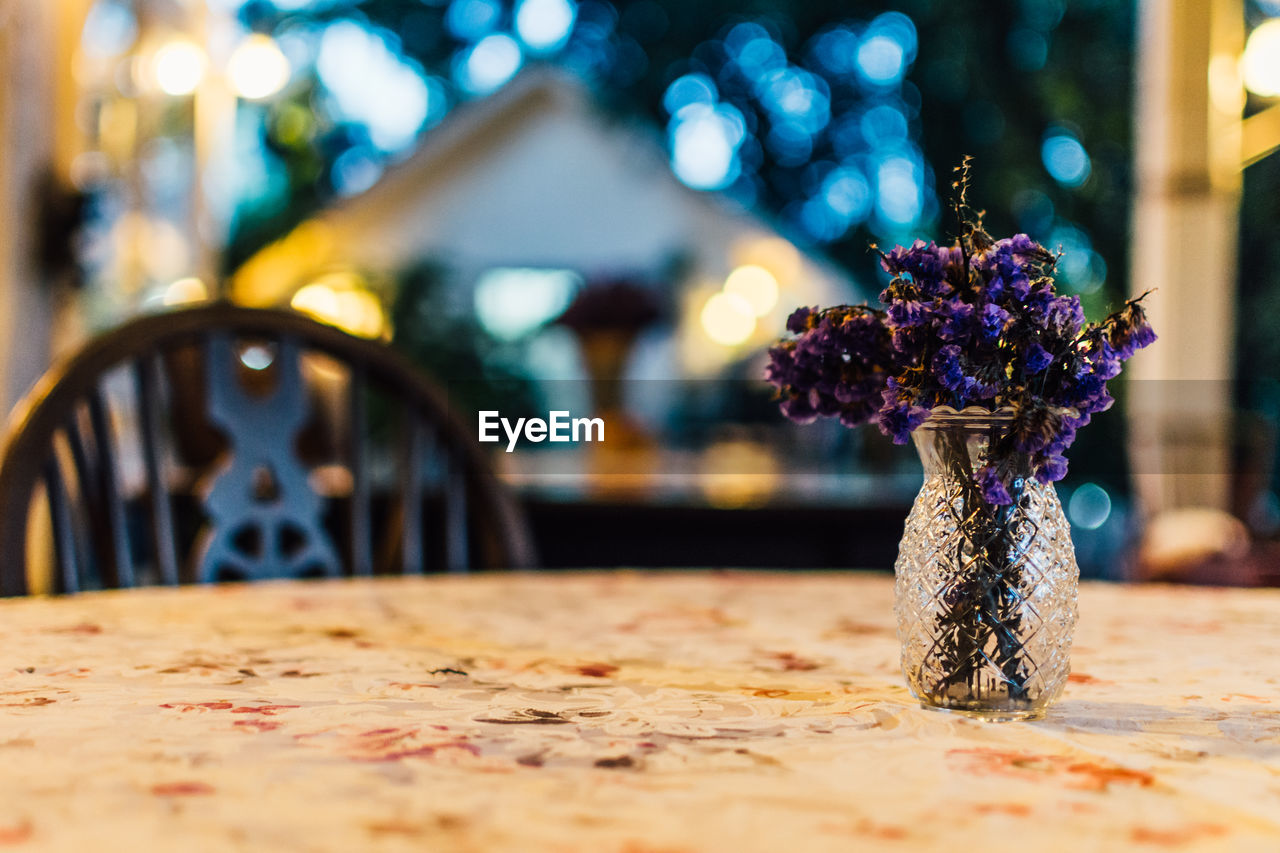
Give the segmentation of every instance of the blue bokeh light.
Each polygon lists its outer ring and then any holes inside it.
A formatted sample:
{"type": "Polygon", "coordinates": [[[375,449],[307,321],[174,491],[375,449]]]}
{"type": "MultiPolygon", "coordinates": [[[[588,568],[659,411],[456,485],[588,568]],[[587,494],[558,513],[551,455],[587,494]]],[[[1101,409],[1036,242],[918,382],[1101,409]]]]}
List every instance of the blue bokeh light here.
{"type": "Polygon", "coordinates": [[[838,239],[846,232],[848,225],[846,220],[835,212],[820,197],[806,201],[798,207],[798,215],[801,226],[810,237],[820,242],[828,242],[838,239]]]}
{"type": "Polygon", "coordinates": [[[523,53],[519,44],[510,35],[495,33],[482,39],[468,51],[460,55],[455,63],[454,74],[458,85],[469,94],[478,96],[493,92],[513,77],[523,65],[523,53]]]}
{"type": "Polygon", "coordinates": [[[917,35],[913,22],[902,13],[890,12],[879,16],[871,23],[858,48],[856,56],[857,71],[864,81],[875,86],[884,87],[900,83],[908,67],[915,57],[917,46],[917,35]]]}
{"type": "Polygon", "coordinates": [[[753,22],[744,22],[734,26],[726,35],[724,41],[726,50],[746,75],[751,79],[764,72],[786,66],[787,60],[786,53],[783,48],[761,24],[753,22]]]}
{"type": "Polygon", "coordinates": [[[870,212],[872,201],[871,186],[859,168],[848,166],[842,166],[830,172],[825,179],[822,190],[822,196],[828,207],[848,223],[863,221],[870,212]]]}
{"type": "Polygon", "coordinates": [[[445,107],[439,89],[433,90],[419,66],[401,57],[389,47],[386,38],[351,21],[341,21],[324,28],[316,59],[317,74],[330,96],[332,109],[339,117],[364,124],[374,145],[386,152],[398,151],[412,143],[418,132],[430,118],[442,114],[445,107]]]}
{"type": "Polygon", "coordinates": [[[939,215],[931,174],[914,139],[913,121],[919,110],[920,93],[904,79],[919,50],[915,26],[907,15],[890,11],[869,22],[850,21],[831,24],[808,41],[797,59],[787,53],[781,36],[768,21],[740,21],[698,49],[691,69],[670,84],[664,95],[673,168],[685,183],[700,189],[725,189],[740,201],[778,194],[793,200],[781,206],[781,215],[801,237],[817,244],[842,239],[855,224],[867,222],[879,237],[900,236],[939,215]],[[733,105],[742,134],[711,119],[727,105],[733,105]]]}
{"type": "Polygon", "coordinates": [[[844,77],[856,73],[856,59],[859,43],[859,36],[849,27],[840,25],[824,31],[814,38],[811,50],[814,59],[818,65],[838,76],[844,77]]]}
{"type": "Polygon", "coordinates": [[[861,124],[861,115],[852,111],[834,118],[828,129],[828,138],[836,156],[842,159],[853,157],[863,153],[865,146],[865,139],[861,124]]]}
{"type": "Polygon", "coordinates": [[[909,228],[915,225],[921,216],[923,204],[922,181],[922,171],[915,158],[897,155],[880,160],[876,170],[876,196],[875,211],[886,230],[897,230],[909,228]]]}
{"type": "Polygon", "coordinates": [[[745,134],[745,123],[739,111],[729,104],[709,105],[696,102],[681,109],[673,118],[669,128],[671,155],[671,166],[678,179],[694,189],[707,190],[723,189],[732,183],[740,174],[740,162],[736,154],[745,134]]]}
{"type": "Polygon", "coordinates": [[[1056,223],[1049,235],[1048,248],[1062,253],[1057,267],[1060,279],[1071,292],[1089,294],[1099,291],[1105,282],[1107,271],[1106,261],[1094,250],[1089,234],[1069,222],[1061,221],[1056,223]]]}
{"type": "Polygon", "coordinates": [[[907,62],[913,62],[917,56],[918,42],[917,33],[914,22],[906,15],[900,12],[887,12],[878,16],[872,21],[868,31],[869,34],[883,33],[889,35],[902,46],[907,62]]]}
{"type": "Polygon", "coordinates": [[[81,39],[81,46],[88,55],[100,58],[115,56],[124,52],[133,42],[137,35],[137,21],[133,12],[126,3],[115,0],[101,0],[90,9],[85,21],[81,39]]]}
{"type": "Polygon", "coordinates": [[[674,115],[689,104],[715,105],[718,95],[715,83],[703,73],[691,73],[679,77],[669,85],[663,96],[663,107],[669,115],[674,115]]]}
{"type": "Polygon", "coordinates": [[[575,0],[521,0],[515,10],[515,29],[522,42],[534,52],[543,53],[555,51],[566,43],[572,31],[578,8],[575,0]]]}
{"type": "Polygon", "coordinates": [[[813,152],[813,137],[804,127],[790,122],[784,121],[772,126],[764,141],[765,145],[779,165],[790,166],[801,166],[808,162],[813,152]]]}
{"type": "Polygon", "coordinates": [[[830,94],[826,82],[807,71],[794,67],[785,67],[767,72],[758,80],[756,90],[762,105],[779,120],[804,130],[808,134],[817,133],[830,122],[830,94]]]}
{"type": "Polygon", "coordinates": [[[502,17],[502,4],[497,0],[454,0],[447,9],[444,18],[445,29],[454,37],[466,41],[477,41],[497,29],[502,17]]]}
{"type": "Polygon", "coordinates": [[[1081,186],[1088,178],[1091,172],[1091,164],[1090,159],[1083,145],[1072,133],[1058,127],[1047,134],[1042,145],[1041,154],[1044,167],[1053,179],[1064,186],[1073,187],[1081,186]]]}
{"type": "Polygon", "coordinates": [[[902,46],[889,35],[877,34],[870,37],[860,45],[857,54],[858,70],[865,79],[876,84],[892,84],[901,79],[905,70],[905,54],[902,46]]]}
{"type": "Polygon", "coordinates": [[[862,116],[859,126],[862,136],[868,145],[874,148],[900,144],[908,139],[908,125],[907,118],[897,106],[889,104],[881,104],[870,109],[862,116]]]}
{"type": "Polygon", "coordinates": [[[337,194],[345,196],[356,195],[372,187],[382,175],[383,168],[376,151],[366,146],[355,146],[344,152],[334,161],[330,172],[331,182],[337,194]]]}
{"type": "Polygon", "coordinates": [[[1072,494],[1068,504],[1068,516],[1073,524],[1085,530],[1095,530],[1103,526],[1109,518],[1112,511],[1112,501],[1108,492],[1098,484],[1086,483],[1078,487],[1072,494]]]}

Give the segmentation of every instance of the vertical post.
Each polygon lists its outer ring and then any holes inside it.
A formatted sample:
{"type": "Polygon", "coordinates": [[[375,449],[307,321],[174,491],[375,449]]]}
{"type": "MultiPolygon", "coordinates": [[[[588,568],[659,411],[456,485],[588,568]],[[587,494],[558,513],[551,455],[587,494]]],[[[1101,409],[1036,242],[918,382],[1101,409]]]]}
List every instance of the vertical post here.
{"type": "Polygon", "coordinates": [[[58,110],[55,61],[65,60],[69,75],[70,61],[59,49],[57,4],[0,0],[0,410],[5,414],[47,366],[50,345],[51,301],[37,261],[42,182],[54,165],[55,114],[58,110]]]}
{"type": "Polygon", "coordinates": [[[193,12],[195,38],[208,50],[209,68],[193,96],[193,165],[191,209],[191,233],[193,242],[195,275],[205,283],[211,296],[225,296],[221,282],[220,258],[225,245],[229,211],[220,210],[209,191],[211,181],[230,168],[235,135],[236,98],[224,76],[218,70],[223,64],[231,35],[231,22],[227,14],[216,10],[206,3],[199,3],[193,12]]]}
{"type": "Polygon", "coordinates": [[[1235,286],[1239,204],[1241,192],[1241,120],[1243,93],[1236,68],[1243,45],[1244,16],[1241,0],[1207,0],[1195,3],[1166,0],[1140,0],[1135,123],[1136,195],[1133,214],[1131,282],[1135,294],[1154,286],[1159,289],[1148,298],[1148,313],[1162,341],[1134,358],[1128,412],[1135,486],[1146,514],[1196,506],[1225,510],[1230,507],[1235,286]]]}

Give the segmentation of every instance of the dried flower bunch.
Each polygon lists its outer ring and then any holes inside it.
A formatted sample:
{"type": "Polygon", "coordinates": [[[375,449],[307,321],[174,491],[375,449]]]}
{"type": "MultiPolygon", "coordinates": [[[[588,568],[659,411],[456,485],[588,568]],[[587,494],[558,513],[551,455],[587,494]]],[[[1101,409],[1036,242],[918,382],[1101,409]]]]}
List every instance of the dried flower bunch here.
{"type": "MultiPolygon", "coordinates": [[[[782,411],[791,420],[803,423],[830,416],[851,427],[873,420],[899,445],[940,406],[1011,410],[1013,418],[1005,450],[1029,455],[1036,478],[1045,483],[1062,479],[1068,466],[1064,456],[1079,428],[1113,404],[1105,383],[1119,373],[1123,362],[1156,339],[1137,297],[1099,323],[1086,323],[1078,296],[1055,294],[1053,274],[1058,257],[1024,234],[994,241],[982,228],[981,214],[967,204],[970,162],[968,157],[957,171],[953,209],[962,229],[954,246],[940,246],[922,241],[881,254],[881,265],[893,277],[880,296],[886,310],[863,305],[797,309],[788,320],[787,329],[796,335],[771,347],[767,378],[778,389],[782,411]]],[[[1011,503],[1006,474],[991,463],[973,472],[985,499],[994,506],[1011,503]]]]}

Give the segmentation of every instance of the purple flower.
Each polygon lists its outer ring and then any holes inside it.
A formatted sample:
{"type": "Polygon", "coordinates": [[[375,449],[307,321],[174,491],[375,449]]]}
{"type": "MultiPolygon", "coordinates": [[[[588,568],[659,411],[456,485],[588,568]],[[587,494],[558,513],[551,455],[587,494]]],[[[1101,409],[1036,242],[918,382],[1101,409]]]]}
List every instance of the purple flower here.
{"type": "Polygon", "coordinates": [[[766,379],[772,384],[779,388],[802,384],[812,384],[805,382],[805,372],[796,365],[796,343],[787,341],[770,348],[769,353],[770,360],[765,373],[766,379]]]}
{"type": "Polygon", "coordinates": [[[896,274],[906,273],[918,281],[940,278],[945,267],[950,258],[950,253],[942,250],[933,242],[926,243],[922,240],[917,240],[909,247],[896,247],[882,259],[882,266],[886,271],[896,274]]]}
{"type": "Polygon", "coordinates": [[[1016,415],[1011,428],[1011,433],[1015,449],[1025,453],[1036,453],[1049,445],[1061,430],[1063,419],[1068,410],[1052,408],[1041,401],[1032,401],[1021,406],[1016,415]]]}
{"type": "Polygon", "coordinates": [[[1086,372],[1068,384],[1060,391],[1058,398],[1062,405],[1082,413],[1094,413],[1108,410],[1114,401],[1107,391],[1106,381],[1101,375],[1086,372]]]}
{"type": "Polygon", "coordinates": [[[1052,354],[1037,342],[1032,342],[1027,351],[1025,358],[1026,369],[1029,374],[1033,375],[1038,374],[1045,370],[1052,363],[1053,359],[1052,354]]]}
{"type": "Polygon", "coordinates": [[[1158,338],[1147,320],[1143,309],[1136,300],[1131,300],[1121,312],[1109,319],[1110,325],[1108,342],[1121,360],[1127,360],[1138,350],[1150,345],[1158,338]]]}
{"type": "Polygon", "coordinates": [[[1047,320],[1050,327],[1066,338],[1075,338],[1084,322],[1084,315],[1078,296],[1060,296],[1051,300],[1047,307],[1047,320]]]}
{"type": "Polygon", "coordinates": [[[891,437],[894,444],[906,444],[911,433],[928,419],[931,413],[927,408],[908,404],[888,401],[891,392],[885,391],[886,403],[878,412],[878,425],[882,433],[891,437]]]}
{"type": "Polygon", "coordinates": [[[950,344],[940,348],[934,357],[931,366],[934,373],[940,385],[947,390],[954,391],[961,386],[965,379],[964,371],[960,362],[962,351],[958,345],[950,344]]]}
{"type": "Polygon", "coordinates": [[[962,301],[953,300],[942,303],[942,307],[934,312],[943,321],[938,329],[938,337],[944,341],[963,343],[968,341],[973,333],[975,310],[973,305],[962,301]]]}
{"type": "Polygon", "coordinates": [[[1042,459],[1036,471],[1035,476],[1040,483],[1047,484],[1062,480],[1066,475],[1068,467],[1067,459],[1059,455],[1051,455],[1042,459]]]}
{"type": "Polygon", "coordinates": [[[1045,251],[1038,243],[1025,233],[1019,233],[997,242],[997,247],[1004,248],[1016,255],[1026,256],[1045,251]]]}
{"type": "Polygon", "coordinates": [[[800,307],[795,310],[788,318],[786,322],[786,327],[788,331],[796,334],[800,334],[806,331],[810,326],[810,318],[816,314],[816,308],[800,307]]]}
{"type": "Polygon", "coordinates": [[[1031,279],[1024,273],[1019,272],[1011,276],[1008,281],[1011,294],[1017,301],[1022,302],[1026,300],[1030,294],[1031,286],[1031,279]]]}
{"type": "Polygon", "coordinates": [[[981,333],[984,340],[989,343],[993,343],[998,340],[1010,318],[1010,313],[994,303],[990,303],[983,307],[981,333]]]}
{"type": "Polygon", "coordinates": [[[913,362],[919,357],[918,353],[924,348],[924,344],[928,339],[927,331],[920,327],[897,327],[892,330],[891,340],[894,351],[901,356],[903,361],[907,363],[913,362]]]}
{"type": "Polygon", "coordinates": [[[770,349],[765,378],[778,389],[779,404],[785,417],[800,423],[808,423],[819,417],[837,417],[845,424],[851,426],[870,420],[881,406],[885,382],[896,363],[883,313],[863,306],[840,306],[820,311],[804,308],[792,315],[792,326],[801,330],[795,339],[781,342],[770,349]]]}
{"type": "Polygon", "coordinates": [[[1138,350],[1149,346],[1158,339],[1156,334],[1150,325],[1143,325],[1134,328],[1129,334],[1122,339],[1118,354],[1121,359],[1127,360],[1138,350]]]}
{"type": "Polygon", "coordinates": [[[817,419],[819,414],[815,404],[818,397],[818,392],[812,389],[809,393],[792,396],[782,399],[781,408],[784,414],[788,419],[800,424],[811,423],[817,419]]]}
{"type": "Polygon", "coordinates": [[[985,466],[975,471],[974,478],[986,502],[994,506],[1000,506],[1012,504],[1013,500],[1006,486],[1003,482],[997,470],[991,466],[985,466]]]}
{"type": "Polygon", "coordinates": [[[1030,318],[1034,318],[1033,322],[1042,323],[1047,316],[1050,304],[1055,297],[1051,281],[1046,280],[1031,286],[1023,302],[1023,306],[1030,318]]]}
{"type": "MultiPolygon", "coordinates": [[[[919,240],[881,255],[883,268],[893,276],[881,294],[884,310],[860,306],[798,309],[787,321],[794,338],[771,347],[766,377],[778,390],[778,400],[787,417],[802,422],[829,416],[850,427],[872,420],[897,443],[904,443],[938,405],[1010,407],[1014,413],[1010,444],[1013,451],[1030,456],[1032,471],[1043,483],[1059,480],[1066,472],[1065,454],[1093,413],[1106,410],[1113,402],[1106,383],[1120,372],[1123,362],[1156,339],[1137,298],[1099,324],[1087,325],[1078,296],[1055,294],[1052,274],[1058,258],[1023,233],[995,242],[975,222],[969,222],[961,242],[945,247],[919,240]]],[[[990,504],[1009,504],[1010,486],[992,465],[977,472],[977,484],[990,504]]]]}
{"type": "Polygon", "coordinates": [[[911,300],[893,301],[888,311],[889,320],[895,325],[908,328],[923,325],[929,321],[928,311],[924,303],[911,300]]]}

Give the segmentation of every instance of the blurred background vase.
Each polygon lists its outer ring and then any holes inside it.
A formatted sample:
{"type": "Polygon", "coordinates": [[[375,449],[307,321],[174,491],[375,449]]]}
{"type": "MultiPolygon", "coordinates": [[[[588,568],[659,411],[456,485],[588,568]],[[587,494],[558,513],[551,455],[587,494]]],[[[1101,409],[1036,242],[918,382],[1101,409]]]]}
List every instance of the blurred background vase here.
{"type": "Polygon", "coordinates": [[[925,480],[908,516],[896,563],[896,610],[904,673],[914,696],[926,707],[961,712],[997,721],[1038,718],[1061,693],[1069,672],[1070,649],[1077,615],[1078,569],[1069,528],[1054,486],[1039,483],[1031,475],[1028,459],[1023,454],[1002,455],[1001,440],[1009,428],[1011,414],[940,409],[912,435],[924,466],[925,480]],[[1001,466],[1012,503],[1001,507],[987,502],[972,473],[988,463],[1001,466]]]}
{"type": "Polygon", "coordinates": [[[594,415],[603,418],[606,424],[607,444],[614,449],[641,446],[650,443],[643,427],[627,413],[623,380],[637,340],[642,332],[663,318],[662,308],[652,288],[636,280],[620,277],[596,279],[588,282],[556,322],[570,329],[578,340],[584,370],[589,382],[594,415]]]}
{"type": "Polygon", "coordinates": [[[576,330],[585,371],[588,377],[593,405],[596,415],[604,418],[606,422],[619,427],[630,424],[625,412],[622,378],[640,330],[624,328],[593,328],[576,330]]]}

